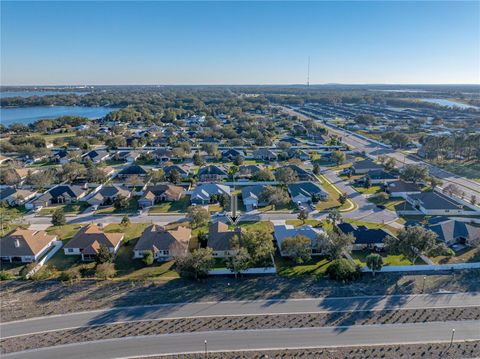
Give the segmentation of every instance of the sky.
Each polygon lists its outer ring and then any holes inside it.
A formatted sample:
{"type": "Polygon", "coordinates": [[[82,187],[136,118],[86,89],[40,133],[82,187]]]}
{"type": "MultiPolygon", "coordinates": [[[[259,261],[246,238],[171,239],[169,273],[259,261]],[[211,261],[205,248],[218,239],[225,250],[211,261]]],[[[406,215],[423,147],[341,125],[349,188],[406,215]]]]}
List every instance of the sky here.
{"type": "Polygon", "coordinates": [[[307,64],[310,56],[310,84],[338,83],[359,84],[367,83],[410,84],[480,84],[480,2],[417,1],[291,2],[161,2],[95,1],[81,2],[67,1],[45,2],[6,1],[1,0],[1,85],[16,85],[213,84],[301,84],[307,81],[307,64]]]}

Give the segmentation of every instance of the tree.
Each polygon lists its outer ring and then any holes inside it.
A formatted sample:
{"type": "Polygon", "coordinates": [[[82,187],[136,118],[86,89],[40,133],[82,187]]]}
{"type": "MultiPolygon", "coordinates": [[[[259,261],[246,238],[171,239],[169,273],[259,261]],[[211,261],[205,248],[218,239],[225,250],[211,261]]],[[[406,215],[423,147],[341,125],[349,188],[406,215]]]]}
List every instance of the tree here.
{"type": "Polygon", "coordinates": [[[342,219],[342,217],[340,213],[337,209],[332,209],[328,211],[327,218],[329,220],[334,224],[341,221],[342,219]]]}
{"type": "Polygon", "coordinates": [[[301,210],[298,215],[297,218],[303,222],[304,225],[307,218],[308,220],[308,212],[305,210],[301,210]]]}
{"type": "Polygon", "coordinates": [[[251,258],[246,248],[238,248],[234,256],[231,256],[227,262],[227,268],[231,270],[235,275],[235,277],[243,271],[249,268],[251,264],[251,258]]]}
{"type": "Polygon", "coordinates": [[[331,159],[337,166],[342,163],[346,160],[346,156],[344,152],[338,150],[334,150],[331,154],[331,159]]]}
{"type": "Polygon", "coordinates": [[[409,259],[412,264],[415,264],[418,258],[422,255],[432,255],[446,252],[445,244],[437,242],[437,235],[436,233],[421,226],[417,225],[418,226],[411,226],[399,231],[396,237],[390,236],[385,239],[385,247],[389,252],[402,255],[409,259]]]}
{"type": "Polygon", "coordinates": [[[101,168],[97,167],[91,167],[87,169],[86,174],[86,180],[91,183],[97,183],[97,184],[105,182],[107,178],[106,177],[105,173],[101,168]]]}
{"type": "Polygon", "coordinates": [[[244,162],[244,157],[240,154],[239,154],[234,158],[233,163],[234,165],[239,166],[243,164],[244,162]]]}
{"type": "Polygon", "coordinates": [[[273,237],[271,233],[267,230],[261,229],[260,230],[250,231],[243,233],[241,238],[243,247],[246,248],[249,254],[252,259],[252,265],[259,266],[263,266],[271,263],[271,258],[274,252],[273,237]]]}
{"type": "Polygon", "coordinates": [[[191,225],[193,229],[207,225],[210,219],[210,215],[208,211],[204,208],[199,206],[190,206],[187,210],[187,217],[191,223],[191,225]]]}
{"type": "Polygon", "coordinates": [[[342,232],[331,231],[326,235],[319,236],[317,239],[318,246],[321,251],[331,259],[336,259],[341,258],[342,255],[351,251],[351,247],[355,241],[354,236],[350,233],[346,234],[342,232]]]}
{"type": "Polygon", "coordinates": [[[290,202],[290,198],[287,193],[283,188],[279,187],[269,186],[265,186],[264,190],[260,193],[260,201],[268,203],[270,205],[280,206],[288,204],[290,202]]]}
{"type": "Polygon", "coordinates": [[[97,278],[106,279],[114,277],[116,275],[116,271],[113,263],[109,262],[104,262],[106,263],[97,264],[95,272],[95,275],[97,278]]]}
{"type": "Polygon", "coordinates": [[[364,188],[368,188],[367,189],[371,187],[371,179],[369,175],[367,174],[365,177],[364,184],[364,188]]]}
{"type": "Polygon", "coordinates": [[[165,174],[163,169],[160,169],[156,170],[151,170],[150,173],[149,172],[151,182],[155,184],[166,181],[165,180],[165,174]]]}
{"type": "Polygon", "coordinates": [[[113,253],[111,253],[108,247],[104,245],[100,245],[98,252],[95,258],[96,262],[100,264],[110,262],[112,262],[113,258],[113,253]]]}
{"type": "Polygon", "coordinates": [[[278,169],[277,169],[275,173],[275,178],[280,182],[286,184],[297,182],[299,179],[296,173],[292,168],[288,167],[283,167],[278,169]]]}
{"type": "Polygon", "coordinates": [[[283,254],[291,258],[295,263],[300,264],[308,261],[311,257],[311,248],[312,244],[310,239],[301,235],[297,235],[292,237],[288,237],[283,240],[281,244],[281,249],[283,254]]]}
{"type": "Polygon", "coordinates": [[[52,221],[51,221],[54,226],[62,226],[66,224],[66,219],[63,208],[57,208],[53,213],[52,217],[52,221]]]}
{"type": "Polygon", "coordinates": [[[127,226],[130,224],[130,220],[128,214],[126,214],[122,217],[121,224],[121,225],[126,227],[127,226]]]}
{"type": "Polygon", "coordinates": [[[196,151],[193,156],[193,163],[197,166],[202,166],[204,162],[199,152],[197,151],[196,151]]]}
{"type": "Polygon", "coordinates": [[[474,195],[472,195],[470,201],[472,205],[476,205],[477,201],[477,197],[474,195]]]}
{"type": "Polygon", "coordinates": [[[148,250],[144,251],[143,263],[147,266],[149,266],[153,264],[154,260],[154,256],[152,251],[151,250],[148,250]]]}
{"type": "Polygon", "coordinates": [[[5,185],[9,185],[10,186],[18,184],[21,182],[21,178],[17,175],[13,168],[5,168],[7,169],[2,169],[0,172],[0,183],[5,185]]]}
{"type": "Polygon", "coordinates": [[[218,198],[218,201],[221,207],[225,210],[229,206],[230,202],[230,196],[229,196],[225,194],[221,194],[218,198]]]}
{"type": "Polygon", "coordinates": [[[424,166],[417,165],[411,164],[407,164],[404,168],[401,175],[401,178],[407,181],[411,181],[415,183],[418,182],[426,180],[428,177],[428,168],[424,166]]]}
{"type": "Polygon", "coordinates": [[[126,197],[122,195],[118,195],[116,199],[114,201],[114,208],[118,210],[120,210],[124,209],[128,207],[130,202],[129,198],[126,197]]]}
{"type": "Polygon", "coordinates": [[[321,168],[319,164],[318,163],[314,163],[313,169],[313,173],[316,175],[319,175],[321,172],[321,168]]]}
{"type": "Polygon", "coordinates": [[[441,180],[435,177],[432,176],[428,178],[428,180],[430,187],[431,190],[434,191],[436,187],[440,186],[444,183],[441,180]]]}
{"type": "Polygon", "coordinates": [[[201,248],[195,250],[184,257],[180,257],[176,258],[176,269],[182,277],[192,278],[196,279],[205,278],[213,267],[215,262],[213,255],[213,250],[210,248],[201,248]]]}
{"type": "Polygon", "coordinates": [[[333,260],[329,267],[327,268],[326,273],[329,277],[331,279],[344,282],[347,282],[358,279],[360,277],[361,273],[358,267],[355,266],[352,262],[347,259],[343,258],[339,258],[334,260],[333,260]]]}
{"type": "Polygon", "coordinates": [[[171,183],[175,184],[180,182],[181,181],[181,177],[179,173],[176,169],[171,169],[173,170],[170,170],[167,176],[167,180],[171,183]]]}
{"type": "Polygon", "coordinates": [[[71,183],[77,179],[84,177],[85,177],[86,173],[86,169],[84,165],[79,163],[74,162],[70,162],[63,165],[62,164],[61,176],[62,180],[71,183]]]}
{"type": "Polygon", "coordinates": [[[382,256],[376,253],[370,253],[366,258],[366,264],[368,268],[372,271],[372,275],[374,276],[376,272],[380,271],[384,265],[382,256]]]}
{"type": "Polygon", "coordinates": [[[384,192],[380,192],[375,195],[375,200],[379,203],[381,204],[387,202],[389,198],[389,197],[388,193],[384,192]]]}
{"type": "Polygon", "coordinates": [[[343,192],[344,193],[340,194],[338,199],[340,204],[343,205],[345,204],[348,198],[348,197],[347,193],[343,192]]]}
{"type": "Polygon", "coordinates": [[[384,166],[385,170],[387,171],[391,171],[395,168],[396,162],[395,158],[391,157],[390,157],[385,161],[384,166]]]}
{"type": "Polygon", "coordinates": [[[253,177],[254,180],[257,181],[274,181],[275,178],[273,174],[270,170],[266,169],[265,169],[257,172],[253,177]]]}

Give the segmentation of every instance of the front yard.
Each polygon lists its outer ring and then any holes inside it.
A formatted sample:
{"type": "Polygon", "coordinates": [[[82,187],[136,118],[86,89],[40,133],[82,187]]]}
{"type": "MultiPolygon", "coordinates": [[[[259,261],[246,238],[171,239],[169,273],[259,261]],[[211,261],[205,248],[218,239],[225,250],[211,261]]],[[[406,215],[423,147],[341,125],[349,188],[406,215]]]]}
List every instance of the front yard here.
{"type": "Polygon", "coordinates": [[[124,208],[115,208],[112,204],[111,206],[103,207],[100,208],[95,211],[95,214],[132,214],[137,212],[139,207],[138,204],[137,198],[131,198],[128,203],[128,206],[124,208]]]}
{"type": "MultiPolygon", "coordinates": [[[[382,256],[384,262],[384,266],[406,266],[413,264],[409,260],[402,255],[392,255],[385,252],[378,253],[382,256]]],[[[362,266],[366,266],[366,258],[371,252],[367,250],[355,250],[357,251],[352,251],[351,255],[355,263],[362,266]]],[[[420,258],[416,264],[425,264],[420,258]]]]}
{"type": "Polygon", "coordinates": [[[153,214],[158,213],[186,213],[187,209],[190,205],[190,198],[187,196],[183,196],[179,201],[169,202],[165,202],[158,204],[154,206],[149,209],[149,213],[153,214]]]}
{"type": "Polygon", "coordinates": [[[47,216],[51,215],[58,209],[63,209],[64,213],[67,215],[74,215],[79,214],[89,207],[89,204],[86,202],[80,202],[76,203],[73,203],[54,206],[42,208],[38,213],[37,215],[42,216],[47,216]]]}

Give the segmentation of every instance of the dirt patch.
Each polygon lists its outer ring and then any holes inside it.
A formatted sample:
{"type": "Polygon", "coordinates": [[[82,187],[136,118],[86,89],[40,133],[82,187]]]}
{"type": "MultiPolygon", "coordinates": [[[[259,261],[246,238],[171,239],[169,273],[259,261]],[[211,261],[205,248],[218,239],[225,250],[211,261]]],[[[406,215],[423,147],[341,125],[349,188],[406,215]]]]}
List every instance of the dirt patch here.
{"type": "Polygon", "coordinates": [[[480,308],[452,308],[408,310],[340,313],[294,314],[284,315],[261,315],[226,317],[194,318],[159,320],[104,325],[36,334],[0,340],[0,349],[2,353],[6,353],[65,344],[131,336],[157,335],[171,333],[179,333],[220,330],[274,329],[281,328],[298,328],[379,324],[417,323],[421,322],[475,320],[480,319],[480,308]]]}
{"type": "MultiPolygon", "coordinates": [[[[231,353],[226,352],[220,353],[208,353],[208,359],[267,359],[265,358],[284,359],[298,358],[305,359],[369,359],[379,358],[383,359],[414,358],[475,358],[479,356],[480,352],[480,341],[474,341],[472,342],[455,343],[451,347],[447,344],[429,344],[382,346],[354,347],[331,348],[267,351],[237,352],[231,353]]],[[[195,354],[168,356],[149,357],[149,359],[205,359],[204,353],[195,354]]]]}
{"type": "Polygon", "coordinates": [[[202,282],[179,279],[166,282],[126,281],[83,281],[70,285],[55,281],[19,281],[1,282],[0,287],[0,309],[2,321],[8,321],[40,316],[112,307],[184,302],[228,300],[253,300],[258,299],[319,297],[326,296],[335,297],[350,296],[404,294],[433,293],[441,290],[458,292],[469,291],[480,291],[480,271],[473,270],[453,273],[403,275],[397,274],[386,274],[378,275],[374,278],[370,275],[364,275],[360,280],[350,284],[344,284],[307,275],[288,278],[277,276],[247,277],[236,279],[228,277],[209,278],[202,282]],[[423,278],[426,275],[425,287],[423,278]]]}

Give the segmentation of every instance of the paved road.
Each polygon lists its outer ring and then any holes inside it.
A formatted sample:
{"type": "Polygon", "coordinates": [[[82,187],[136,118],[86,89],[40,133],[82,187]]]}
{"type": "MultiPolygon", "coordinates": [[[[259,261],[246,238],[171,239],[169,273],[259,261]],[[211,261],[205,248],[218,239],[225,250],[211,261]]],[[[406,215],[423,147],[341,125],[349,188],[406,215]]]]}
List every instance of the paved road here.
{"type": "MultiPolygon", "coordinates": [[[[445,185],[451,183],[456,185],[462,191],[466,194],[465,198],[469,199],[473,195],[480,199],[480,183],[468,179],[454,174],[427,163],[416,157],[412,156],[406,156],[402,153],[391,149],[385,148],[371,141],[353,135],[325,123],[331,133],[335,133],[342,137],[342,141],[360,151],[364,151],[372,156],[385,155],[395,158],[400,166],[407,164],[417,164],[425,165],[428,167],[431,174],[441,179],[445,185]]],[[[307,118],[309,117],[291,109],[283,108],[289,113],[300,117],[307,118]]]]}
{"type": "Polygon", "coordinates": [[[344,311],[366,311],[388,309],[408,309],[480,306],[480,293],[458,293],[452,294],[406,295],[359,297],[298,299],[282,300],[203,302],[119,308],[42,317],[0,324],[0,334],[1,338],[54,330],[119,322],[184,317],[201,317],[235,315],[303,313],[333,312],[344,311]]]}
{"type": "Polygon", "coordinates": [[[455,329],[455,341],[480,340],[480,321],[463,321],[461,322],[442,322],[384,325],[368,325],[362,326],[259,330],[226,331],[204,332],[123,338],[65,345],[3,355],[2,358],[43,359],[66,358],[74,359],[95,358],[129,358],[157,354],[204,353],[206,339],[208,351],[221,351],[267,349],[305,348],[350,346],[359,345],[446,342],[450,341],[452,329],[455,329]]]}

